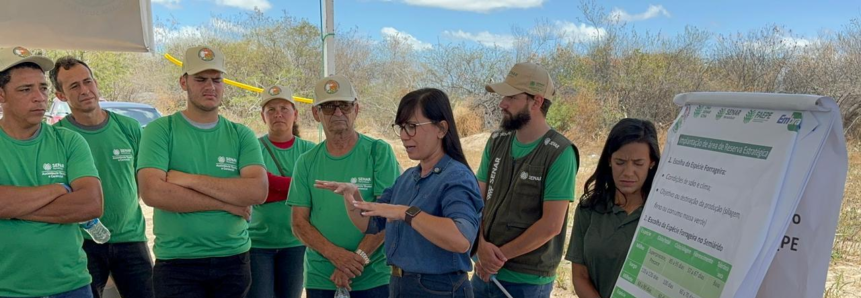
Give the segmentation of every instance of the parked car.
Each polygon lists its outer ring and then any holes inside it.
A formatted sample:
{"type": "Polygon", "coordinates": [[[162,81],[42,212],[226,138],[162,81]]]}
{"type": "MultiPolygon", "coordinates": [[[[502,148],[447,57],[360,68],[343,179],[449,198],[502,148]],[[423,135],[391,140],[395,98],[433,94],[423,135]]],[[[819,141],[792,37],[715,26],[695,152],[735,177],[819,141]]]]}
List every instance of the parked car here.
{"type": "Polygon", "coordinates": [[[67,103],[63,102],[56,98],[54,98],[51,105],[48,109],[45,114],[45,120],[47,123],[52,125],[58,122],[71,112],[67,103]]]}
{"type": "MultiPolygon", "coordinates": [[[[152,121],[162,116],[160,112],[155,108],[147,104],[126,102],[121,102],[101,101],[100,106],[104,109],[115,113],[133,118],[140,122],[141,126],[144,127],[152,121]]],[[[67,103],[56,99],[53,102],[51,107],[46,114],[46,122],[49,124],[54,124],[62,119],[71,112],[67,103]]]]}

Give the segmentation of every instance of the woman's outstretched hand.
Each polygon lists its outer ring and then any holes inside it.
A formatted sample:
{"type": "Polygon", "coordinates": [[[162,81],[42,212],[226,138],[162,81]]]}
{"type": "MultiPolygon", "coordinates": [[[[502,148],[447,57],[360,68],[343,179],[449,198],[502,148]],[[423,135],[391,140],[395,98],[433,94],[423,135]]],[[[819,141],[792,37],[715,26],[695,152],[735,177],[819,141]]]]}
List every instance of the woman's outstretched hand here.
{"type": "Polygon", "coordinates": [[[348,203],[352,204],[358,202],[364,202],[360,194],[357,185],[350,183],[316,180],[314,184],[315,188],[323,189],[327,189],[333,191],[334,193],[342,195],[348,203]]]}

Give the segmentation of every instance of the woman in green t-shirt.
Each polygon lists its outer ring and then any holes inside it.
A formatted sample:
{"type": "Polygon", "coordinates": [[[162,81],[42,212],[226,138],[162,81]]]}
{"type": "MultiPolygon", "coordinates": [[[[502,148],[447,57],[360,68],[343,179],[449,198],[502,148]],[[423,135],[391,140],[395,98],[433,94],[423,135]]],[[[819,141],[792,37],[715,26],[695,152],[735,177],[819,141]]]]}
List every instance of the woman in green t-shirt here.
{"type": "Polygon", "coordinates": [[[292,179],[294,165],[299,156],[315,146],[312,142],[299,138],[299,131],[296,122],[298,115],[292,93],[287,87],[273,86],[264,90],[260,104],[262,109],[261,116],[268,129],[268,134],[259,138],[264,162],[268,173],[269,191],[265,203],[253,207],[252,219],[249,225],[249,234],[252,244],[250,252],[252,277],[252,284],[248,294],[248,298],[301,297],[303,285],[303,266],[305,247],[293,234],[291,224],[291,208],[285,204],[292,179]]]}
{"type": "Polygon", "coordinates": [[[595,171],[585,183],[585,191],[576,210],[572,234],[566,258],[572,262],[572,280],[576,294],[581,298],[610,297],[620,272],[657,170],[660,154],[657,142],[657,133],[653,124],[646,120],[626,118],[622,120],[613,127],[603,149],[595,171]]]}

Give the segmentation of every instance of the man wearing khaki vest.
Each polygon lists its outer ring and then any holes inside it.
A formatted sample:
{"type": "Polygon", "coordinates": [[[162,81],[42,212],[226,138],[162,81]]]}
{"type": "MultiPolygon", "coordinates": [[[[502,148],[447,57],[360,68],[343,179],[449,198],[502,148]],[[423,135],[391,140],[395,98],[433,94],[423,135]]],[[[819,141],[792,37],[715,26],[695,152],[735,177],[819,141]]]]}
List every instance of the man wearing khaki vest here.
{"type": "Polygon", "coordinates": [[[549,297],[563,252],[569,202],[573,201],[577,161],[576,147],[567,139],[548,125],[546,118],[555,89],[548,72],[541,66],[531,63],[518,63],[511,70],[503,82],[486,85],[487,91],[501,95],[500,107],[504,115],[500,130],[493,133],[486,146],[478,173],[479,185],[486,202],[477,247],[476,273],[472,280],[476,297],[504,297],[502,291],[489,279],[494,278],[514,297],[549,297]]]}

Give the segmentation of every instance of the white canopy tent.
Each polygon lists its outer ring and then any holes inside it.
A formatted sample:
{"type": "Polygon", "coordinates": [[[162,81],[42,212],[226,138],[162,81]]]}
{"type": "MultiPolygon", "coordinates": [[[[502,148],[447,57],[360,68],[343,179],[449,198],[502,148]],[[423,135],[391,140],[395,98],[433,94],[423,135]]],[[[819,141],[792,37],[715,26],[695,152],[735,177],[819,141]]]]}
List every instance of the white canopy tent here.
{"type": "Polygon", "coordinates": [[[3,0],[0,4],[0,47],[21,46],[32,48],[140,52],[152,51],[154,46],[151,4],[149,0],[3,0]]]}

